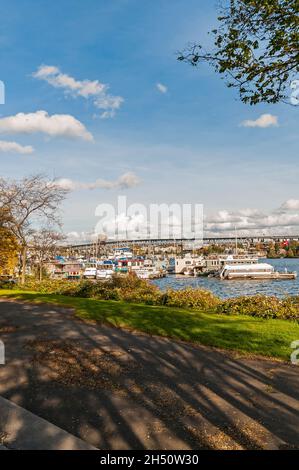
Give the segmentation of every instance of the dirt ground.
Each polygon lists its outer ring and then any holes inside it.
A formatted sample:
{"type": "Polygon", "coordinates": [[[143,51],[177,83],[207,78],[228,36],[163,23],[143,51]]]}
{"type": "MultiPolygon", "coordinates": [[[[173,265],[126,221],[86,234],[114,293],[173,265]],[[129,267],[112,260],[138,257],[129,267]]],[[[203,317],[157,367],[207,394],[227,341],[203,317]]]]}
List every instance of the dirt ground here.
{"type": "Polygon", "coordinates": [[[72,310],[47,305],[36,305],[0,299],[0,339],[4,342],[6,351],[6,365],[0,365],[0,395],[12,401],[101,449],[280,449],[299,448],[299,368],[290,364],[254,358],[248,358],[208,348],[84,322],[74,317],[72,310]]]}

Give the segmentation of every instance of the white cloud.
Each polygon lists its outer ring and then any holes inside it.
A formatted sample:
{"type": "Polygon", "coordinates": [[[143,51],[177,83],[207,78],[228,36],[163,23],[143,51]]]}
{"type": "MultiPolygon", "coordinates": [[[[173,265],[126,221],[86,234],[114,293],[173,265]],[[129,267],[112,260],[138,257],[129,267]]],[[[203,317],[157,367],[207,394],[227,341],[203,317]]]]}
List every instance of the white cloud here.
{"type": "Polygon", "coordinates": [[[276,127],[278,126],[278,117],[270,114],[262,114],[260,117],[255,120],[246,120],[241,123],[242,128],[243,127],[257,127],[261,128],[276,127]]]}
{"type": "Polygon", "coordinates": [[[159,91],[164,94],[167,93],[168,89],[167,86],[161,83],[157,83],[156,86],[159,91]]]}
{"type": "Polygon", "coordinates": [[[21,133],[29,134],[36,133],[43,133],[53,137],[54,136],[58,136],[70,138],[81,138],[85,140],[92,141],[93,137],[91,133],[87,131],[84,125],[78,120],[71,115],[57,114],[51,116],[45,111],[41,110],[33,113],[19,113],[13,116],[10,116],[0,119],[0,133],[16,134],[21,133]]]}
{"type": "Polygon", "coordinates": [[[90,80],[78,80],[66,74],[62,73],[57,66],[41,65],[37,71],[33,73],[33,77],[45,81],[55,88],[61,88],[68,94],[75,97],[79,96],[87,99],[91,98],[95,107],[104,111],[100,117],[105,118],[113,117],[124,101],[122,97],[109,94],[109,85],[101,83],[97,80],[92,81],[90,80]]]}
{"type": "Polygon", "coordinates": [[[110,238],[115,238],[116,235],[121,238],[137,238],[142,234],[145,238],[147,235],[146,226],[146,222],[143,215],[141,214],[128,215],[124,213],[120,213],[113,219],[104,222],[101,228],[104,234],[105,234],[110,238]]]}
{"type": "MultiPolygon", "coordinates": [[[[204,224],[204,236],[217,237],[235,237],[236,231],[238,237],[249,236],[261,236],[267,238],[267,236],[276,235],[281,236],[298,235],[299,231],[299,212],[285,213],[277,213],[275,210],[267,214],[253,208],[246,208],[235,211],[222,210],[214,214],[210,214],[205,217],[204,224]]],[[[82,233],[78,234],[74,231],[71,235],[74,240],[83,240],[87,242],[91,240],[96,236],[105,234],[110,239],[117,238],[130,239],[147,238],[157,233],[157,237],[165,238],[182,237],[182,221],[173,216],[167,217],[156,226],[157,221],[154,222],[148,218],[149,214],[145,206],[145,211],[120,213],[98,225],[93,233],[82,233]]]]}
{"type": "Polygon", "coordinates": [[[30,154],[34,152],[34,148],[31,146],[23,146],[15,142],[11,142],[5,141],[0,140],[0,152],[12,152],[22,154],[30,154]]]}
{"type": "MultiPolygon", "coordinates": [[[[267,215],[258,210],[249,208],[236,211],[228,211],[224,210],[212,215],[206,216],[204,226],[205,235],[217,236],[221,235],[234,236],[236,228],[239,236],[244,235],[260,235],[265,233],[270,234],[282,234],[286,235],[299,231],[299,213],[286,213],[273,211],[267,215]]],[[[289,200],[280,207],[291,210],[299,210],[299,201],[293,200],[289,200]]]]}
{"type": "Polygon", "coordinates": [[[293,199],[289,199],[282,204],[280,208],[282,210],[299,210],[299,200],[293,199]]]}
{"type": "Polygon", "coordinates": [[[74,231],[73,231],[66,233],[67,243],[86,243],[91,241],[95,241],[97,239],[102,239],[96,233],[92,232],[83,232],[85,231],[80,232],[74,231]]]}
{"type": "Polygon", "coordinates": [[[110,181],[102,179],[98,179],[93,182],[87,183],[64,178],[57,180],[56,184],[65,189],[72,191],[78,190],[109,189],[128,189],[137,186],[140,182],[139,178],[134,173],[128,172],[121,175],[116,181],[110,181]]]}

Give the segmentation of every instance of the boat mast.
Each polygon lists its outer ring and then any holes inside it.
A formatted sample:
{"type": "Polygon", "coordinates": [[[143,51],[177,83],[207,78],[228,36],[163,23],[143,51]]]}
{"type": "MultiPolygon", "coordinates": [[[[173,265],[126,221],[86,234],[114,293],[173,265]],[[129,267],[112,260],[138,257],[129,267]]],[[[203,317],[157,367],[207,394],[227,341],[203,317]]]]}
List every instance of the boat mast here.
{"type": "Polygon", "coordinates": [[[235,252],[236,256],[238,253],[238,249],[237,238],[237,234],[236,225],[235,227],[235,252]]]}

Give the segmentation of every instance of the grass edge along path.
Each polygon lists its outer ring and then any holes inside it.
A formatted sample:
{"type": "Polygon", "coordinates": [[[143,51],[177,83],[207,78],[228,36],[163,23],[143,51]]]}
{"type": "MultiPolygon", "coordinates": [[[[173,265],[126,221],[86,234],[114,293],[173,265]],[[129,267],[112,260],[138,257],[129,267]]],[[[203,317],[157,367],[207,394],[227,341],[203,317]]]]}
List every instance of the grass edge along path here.
{"type": "Polygon", "coordinates": [[[265,319],[242,315],[228,315],[211,313],[193,309],[174,308],[165,306],[153,306],[129,303],[121,301],[108,301],[89,298],[81,298],[16,290],[4,290],[0,291],[0,297],[36,303],[46,303],[73,308],[80,319],[91,320],[111,326],[140,331],[152,335],[156,335],[203,345],[271,358],[289,360],[292,350],[290,346],[291,342],[299,339],[299,323],[289,320],[265,319]]]}

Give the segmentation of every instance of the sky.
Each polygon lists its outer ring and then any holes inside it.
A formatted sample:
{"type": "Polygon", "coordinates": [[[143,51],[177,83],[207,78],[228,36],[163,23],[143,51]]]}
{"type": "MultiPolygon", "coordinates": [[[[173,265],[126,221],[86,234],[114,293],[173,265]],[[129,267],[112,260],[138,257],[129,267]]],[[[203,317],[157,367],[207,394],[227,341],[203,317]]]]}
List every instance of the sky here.
{"type": "Polygon", "coordinates": [[[217,25],[217,10],[213,1],[191,0],[156,0],[150,3],[133,0],[61,0],[57,2],[25,0],[1,0],[0,51],[0,78],[5,84],[5,104],[0,104],[0,177],[18,179],[38,172],[55,179],[70,191],[63,207],[64,231],[79,240],[87,237],[97,225],[96,209],[99,204],[116,204],[119,195],[126,196],[129,204],[204,204],[205,235],[229,234],[236,227],[240,235],[252,233],[299,233],[298,107],[284,104],[248,106],[240,102],[235,90],[227,88],[224,81],[207,65],[195,68],[176,61],[177,52],[189,42],[199,41],[208,49],[211,39],[207,32],[217,25]]]}

